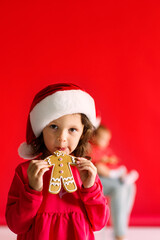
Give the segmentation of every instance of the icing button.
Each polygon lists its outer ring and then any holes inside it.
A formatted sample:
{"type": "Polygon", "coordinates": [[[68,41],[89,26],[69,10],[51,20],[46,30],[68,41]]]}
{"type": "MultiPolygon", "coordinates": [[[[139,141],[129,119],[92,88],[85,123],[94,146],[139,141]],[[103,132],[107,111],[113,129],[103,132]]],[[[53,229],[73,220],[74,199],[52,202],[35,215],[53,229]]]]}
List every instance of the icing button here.
{"type": "Polygon", "coordinates": [[[60,158],[57,160],[61,161],[64,159],[60,158]]]}
{"type": "Polygon", "coordinates": [[[59,164],[60,167],[64,167],[63,166],[62,162],[61,164],[59,164]]]}
{"type": "Polygon", "coordinates": [[[60,170],[59,173],[63,173],[63,170],[60,170]]]}

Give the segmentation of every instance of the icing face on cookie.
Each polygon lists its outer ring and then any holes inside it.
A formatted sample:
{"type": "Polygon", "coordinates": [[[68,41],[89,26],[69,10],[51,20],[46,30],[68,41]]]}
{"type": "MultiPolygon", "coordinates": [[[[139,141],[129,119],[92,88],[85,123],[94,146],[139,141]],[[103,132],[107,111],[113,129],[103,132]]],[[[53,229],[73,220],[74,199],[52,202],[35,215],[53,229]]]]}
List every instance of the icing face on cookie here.
{"type": "Polygon", "coordinates": [[[83,132],[83,127],[84,127],[81,120],[81,114],[68,114],[70,115],[65,115],[49,123],[43,130],[43,137],[45,145],[49,152],[52,154],[57,150],[62,151],[66,154],[69,154],[73,152],[77,146],[83,132]]]}

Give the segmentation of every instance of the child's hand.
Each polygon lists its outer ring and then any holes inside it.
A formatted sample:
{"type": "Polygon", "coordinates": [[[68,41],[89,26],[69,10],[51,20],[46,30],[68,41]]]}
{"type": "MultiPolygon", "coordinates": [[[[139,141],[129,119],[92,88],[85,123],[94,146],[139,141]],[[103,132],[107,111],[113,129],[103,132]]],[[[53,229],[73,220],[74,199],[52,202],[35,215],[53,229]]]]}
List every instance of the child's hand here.
{"type": "Polygon", "coordinates": [[[79,171],[81,180],[82,180],[82,185],[83,183],[84,188],[89,188],[93,186],[94,184],[97,172],[97,169],[91,161],[86,159],[86,158],[79,157],[75,158],[77,159],[76,164],[77,162],[77,167],[79,171]]]}
{"type": "Polygon", "coordinates": [[[45,172],[49,170],[48,165],[48,163],[43,160],[32,160],[30,163],[27,171],[29,183],[29,186],[33,189],[37,191],[41,191],[43,188],[43,176],[45,172]]]}

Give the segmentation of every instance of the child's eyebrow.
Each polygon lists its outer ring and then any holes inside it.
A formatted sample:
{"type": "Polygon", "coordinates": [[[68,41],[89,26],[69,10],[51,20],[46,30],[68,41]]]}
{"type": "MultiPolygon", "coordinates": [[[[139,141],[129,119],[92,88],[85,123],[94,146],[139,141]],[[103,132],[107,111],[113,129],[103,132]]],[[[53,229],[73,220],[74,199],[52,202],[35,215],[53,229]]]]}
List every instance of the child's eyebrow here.
{"type": "Polygon", "coordinates": [[[78,128],[78,126],[76,125],[70,125],[69,129],[70,128],[78,128]]]}
{"type": "Polygon", "coordinates": [[[57,120],[54,120],[49,123],[50,124],[59,124],[55,121],[57,120]]]}

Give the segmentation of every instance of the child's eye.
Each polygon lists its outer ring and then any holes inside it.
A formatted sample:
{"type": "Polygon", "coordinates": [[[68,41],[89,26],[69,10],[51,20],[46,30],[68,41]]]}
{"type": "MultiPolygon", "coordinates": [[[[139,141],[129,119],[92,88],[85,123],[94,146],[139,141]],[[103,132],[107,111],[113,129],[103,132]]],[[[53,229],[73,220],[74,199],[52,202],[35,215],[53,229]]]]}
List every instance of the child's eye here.
{"type": "Polygon", "coordinates": [[[51,127],[49,128],[56,129],[59,127],[57,125],[53,124],[49,126],[51,127]]]}
{"type": "Polygon", "coordinates": [[[76,132],[78,130],[74,128],[70,128],[71,133],[72,132],[76,132]]]}

